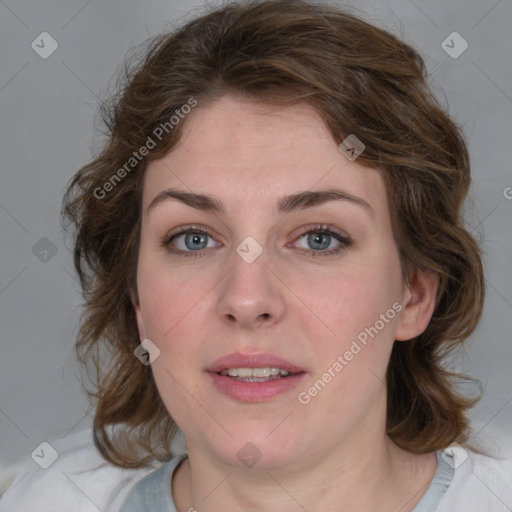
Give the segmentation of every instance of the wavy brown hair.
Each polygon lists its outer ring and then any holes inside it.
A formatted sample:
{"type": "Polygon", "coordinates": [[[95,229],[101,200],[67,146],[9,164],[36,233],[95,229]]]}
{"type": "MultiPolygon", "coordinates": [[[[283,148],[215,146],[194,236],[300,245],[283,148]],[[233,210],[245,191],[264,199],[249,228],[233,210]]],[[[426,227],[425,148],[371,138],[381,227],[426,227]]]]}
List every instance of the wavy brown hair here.
{"type": "Polygon", "coordinates": [[[136,297],[136,271],[141,212],[142,180],[148,162],[162,157],[178,143],[186,118],[170,128],[169,119],[192,100],[203,106],[229,93],[280,106],[306,102],[319,113],[337,143],[353,133],[367,146],[358,163],[381,171],[386,186],[394,234],[406,280],[412,266],[430,270],[440,275],[435,311],[426,330],[414,340],[394,343],[387,373],[387,434],[396,444],[411,452],[422,453],[467,441],[469,433],[466,411],[476,402],[457,392],[456,374],[446,369],[444,359],[472,333],[482,312],[484,285],[480,248],[464,227],[460,212],[470,184],[469,156],[461,130],[440,106],[427,85],[425,66],[420,54],[397,37],[340,8],[303,1],[279,0],[228,4],[202,14],[175,31],[152,39],[141,57],[127,62],[116,92],[102,109],[107,139],[99,155],[77,172],[70,182],[63,201],[63,216],[74,228],[74,261],[83,289],[85,307],[76,345],[78,358],[86,367],[94,366],[94,389],[87,391],[95,401],[94,440],[106,460],[125,468],[145,466],[152,460],[167,461],[172,457],[171,443],[178,429],[160,398],[150,369],[133,356],[139,340],[130,292],[136,297]],[[169,128],[139,162],[131,159],[163,123],[169,128]]]}

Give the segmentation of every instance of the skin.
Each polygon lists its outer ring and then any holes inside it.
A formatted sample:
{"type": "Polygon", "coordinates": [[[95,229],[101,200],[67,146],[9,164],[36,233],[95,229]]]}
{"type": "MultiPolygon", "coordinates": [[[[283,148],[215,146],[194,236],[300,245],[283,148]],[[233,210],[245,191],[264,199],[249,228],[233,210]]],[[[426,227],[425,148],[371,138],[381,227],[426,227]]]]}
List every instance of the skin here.
{"type": "MultiPolygon", "coordinates": [[[[148,165],[144,182],[142,222],[136,296],[133,300],[141,340],[148,337],[162,351],[151,367],[164,404],[185,435],[189,457],[177,468],[171,485],[178,512],[194,507],[200,512],[235,510],[296,510],[411,511],[426,490],[437,466],[434,453],[418,455],[401,450],[385,434],[386,402],[385,373],[394,340],[408,340],[424,331],[432,315],[437,285],[437,276],[416,269],[407,283],[402,282],[398,252],[393,236],[384,183],[379,171],[346,159],[316,111],[306,104],[276,109],[245,99],[226,96],[208,105],[199,105],[186,117],[182,140],[168,155],[148,165]],[[221,356],[238,351],[246,354],[270,352],[303,368],[307,374],[298,388],[257,404],[226,398],[213,386],[205,368],[221,356]],[[366,327],[373,325],[396,302],[404,308],[305,406],[298,402],[297,395],[318,380],[366,327]],[[295,192],[338,188],[369,203],[372,211],[348,201],[334,201],[280,215],[273,210],[281,197],[295,192]],[[169,188],[218,196],[226,205],[226,214],[201,211],[170,198],[147,210],[157,193],[169,188]],[[175,227],[199,224],[211,230],[207,248],[197,258],[172,253],[170,249],[192,252],[181,235],[165,246],[166,237],[175,227]],[[312,232],[314,224],[326,224],[352,240],[342,252],[326,256],[302,234],[312,232]],[[249,265],[235,249],[249,235],[264,248],[260,256],[249,265]],[[236,454],[248,441],[255,445],[263,457],[251,469],[244,466],[236,454]]],[[[333,237],[325,242],[330,250],[342,245],[333,237]]]]}

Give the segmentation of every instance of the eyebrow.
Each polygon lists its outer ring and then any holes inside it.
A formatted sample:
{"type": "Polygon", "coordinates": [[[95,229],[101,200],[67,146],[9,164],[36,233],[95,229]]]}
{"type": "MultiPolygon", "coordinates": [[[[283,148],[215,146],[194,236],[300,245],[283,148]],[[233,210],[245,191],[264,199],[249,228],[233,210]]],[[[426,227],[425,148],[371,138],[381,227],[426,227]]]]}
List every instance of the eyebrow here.
{"type": "MultiPolygon", "coordinates": [[[[282,197],[277,203],[277,209],[276,213],[282,214],[314,207],[332,201],[345,201],[362,207],[372,215],[375,213],[368,202],[361,198],[357,197],[342,190],[330,188],[330,189],[315,191],[305,191],[282,197]]],[[[218,197],[202,194],[192,193],[174,189],[165,189],[158,193],[148,206],[146,212],[165,201],[171,199],[175,199],[193,208],[204,211],[222,214],[226,212],[225,204],[218,197]]]]}

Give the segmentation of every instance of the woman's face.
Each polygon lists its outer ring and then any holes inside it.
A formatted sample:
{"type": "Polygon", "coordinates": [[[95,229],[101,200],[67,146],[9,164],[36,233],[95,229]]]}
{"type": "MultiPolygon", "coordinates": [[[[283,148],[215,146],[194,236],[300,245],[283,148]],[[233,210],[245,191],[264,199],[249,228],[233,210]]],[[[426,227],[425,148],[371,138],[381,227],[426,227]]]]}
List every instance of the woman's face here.
{"type": "Polygon", "coordinates": [[[149,163],[144,184],[142,225],[137,280],[139,304],[135,307],[141,339],[149,338],[161,352],[152,365],[155,381],[168,411],[185,433],[188,449],[239,468],[257,463],[259,468],[297,467],[349,443],[365,443],[385,437],[385,373],[394,339],[406,339],[410,328],[404,325],[405,303],[411,295],[402,283],[399,258],[393,237],[384,184],[379,172],[349,160],[338,147],[315,110],[304,104],[278,110],[245,100],[224,97],[209,106],[195,108],[186,118],[181,143],[162,159],[149,163]],[[293,374],[284,377],[281,368],[293,374]],[[254,371],[236,368],[260,368],[254,371]]]}

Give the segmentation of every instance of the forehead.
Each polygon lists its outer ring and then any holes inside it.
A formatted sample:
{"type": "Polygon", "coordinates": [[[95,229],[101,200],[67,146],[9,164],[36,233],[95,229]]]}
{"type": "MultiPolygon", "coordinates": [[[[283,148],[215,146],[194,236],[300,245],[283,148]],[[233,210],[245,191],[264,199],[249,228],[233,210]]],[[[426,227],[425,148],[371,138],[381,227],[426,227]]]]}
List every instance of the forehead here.
{"type": "Polygon", "coordinates": [[[205,106],[199,105],[185,117],[181,141],[164,157],[149,164],[146,171],[143,204],[146,208],[154,196],[166,188],[177,188],[187,192],[206,193],[220,197],[227,204],[240,211],[254,204],[266,209],[274,207],[277,199],[285,195],[308,190],[337,188],[364,199],[376,210],[387,210],[384,184],[379,171],[365,167],[349,160],[344,156],[318,113],[309,105],[302,103],[286,107],[275,107],[248,100],[227,96],[205,106]]]}

